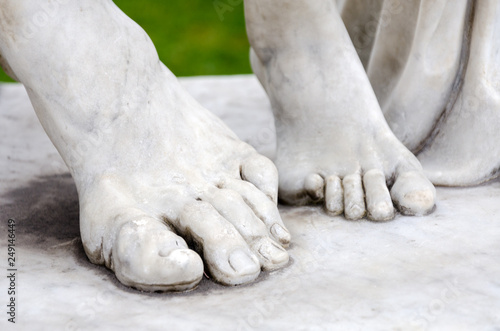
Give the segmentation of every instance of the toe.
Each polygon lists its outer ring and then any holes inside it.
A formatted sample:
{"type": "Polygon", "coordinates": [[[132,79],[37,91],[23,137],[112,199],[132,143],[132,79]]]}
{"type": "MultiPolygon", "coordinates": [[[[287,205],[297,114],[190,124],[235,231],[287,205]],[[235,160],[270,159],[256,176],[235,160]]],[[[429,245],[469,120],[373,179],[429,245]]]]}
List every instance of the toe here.
{"type": "Polygon", "coordinates": [[[426,215],[434,210],[436,198],[436,190],[432,184],[421,171],[410,171],[399,174],[391,190],[392,200],[400,212],[405,215],[426,215]]]}
{"type": "Polygon", "coordinates": [[[146,217],[142,217],[124,224],[117,233],[116,240],[112,251],[111,266],[117,277],[124,285],[131,286],[144,291],[180,291],[192,289],[198,284],[203,275],[203,263],[200,257],[194,251],[189,250],[184,240],[172,232],[167,226],[157,219],[146,217]]]}
{"type": "Polygon", "coordinates": [[[289,256],[286,250],[275,242],[270,239],[266,237],[262,237],[258,244],[254,246],[256,247],[262,262],[261,261],[262,265],[265,270],[275,270],[280,268],[287,264],[289,260],[289,256]]]}
{"type": "Polygon", "coordinates": [[[240,181],[230,181],[226,183],[225,187],[239,193],[245,202],[251,209],[258,219],[259,219],[264,223],[267,228],[269,235],[284,247],[288,246],[292,237],[284,224],[279,213],[277,206],[272,202],[261,192],[254,186],[248,182],[240,181]]]}
{"type": "Polygon", "coordinates": [[[306,177],[306,178],[304,182],[304,188],[306,192],[313,201],[313,202],[317,202],[322,200],[324,197],[325,180],[319,175],[317,174],[311,174],[306,177]]]}
{"type": "Polygon", "coordinates": [[[229,189],[219,189],[209,199],[210,204],[229,222],[230,222],[245,240],[251,249],[257,256],[263,268],[267,270],[273,270],[281,267],[288,262],[288,254],[281,246],[274,242],[269,238],[268,231],[265,224],[257,217],[249,206],[245,202],[239,193],[229,189]]]}
{"type": "Polygon", "coordinates": [[[326,179],[325,198],[325,206],[327,213],[333,216],[339,215],[343,212],[344,208],[344,195],[342,186],[342,182],[338,176],[330,176],[326,179]]]}
{"type": "Polygon", "coordinates": [[[215,280],[226,285],[237,285],[250,282],[256,279],[260,273],[261,267],[259,260],[249,247],[244,239],[232,224],[219,214],[211,204],[201,201],[195,201],[186,205],[179,218],[170,222],[176,227],[174,228],[186,238],[190,238],[196,250],[202,254],[208,271],[215,280]]]}
{"type": "Polygon", "coordinates": [[[267,158],[259,154],[255,154],[247,159],[241,166],[241,177],[254,185],[271,199],[276,204],[278,200],[278,172],[273,162],[267,158]]]}
{"type": "Polygon", "coordinates": [[[357,220],[362,218],[365,216],[366,212],[364,195],[361,177],[359,174],[354,174],[345,176],[342,182],[344,191],[344,214],[346,219],[351,220],[357,220]]]}
{"type": "Polygon", "coordinates": [[[394,209],[389,191],[387,187],[384,174],[379,170],[374,169],[365,173],[363,180],[364,188],[365,186],[366,201],[368,212],[368,216],[371,220],[378,221],[386,221],[394,218],[394,209]]]}

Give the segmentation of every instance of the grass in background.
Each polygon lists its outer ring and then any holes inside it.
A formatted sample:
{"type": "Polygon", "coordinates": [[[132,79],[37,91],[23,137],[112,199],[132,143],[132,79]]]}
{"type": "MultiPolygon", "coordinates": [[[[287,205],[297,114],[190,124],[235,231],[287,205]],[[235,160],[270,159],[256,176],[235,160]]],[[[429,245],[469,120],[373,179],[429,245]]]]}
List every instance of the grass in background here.
{"type": "MultiPolygon", "coordinates": [[[[230,6],[234,10],[224,12],[222,21],[213,4],[213,1],[205,0],[164,1],[150,0],[113,0],[119,7],[148,33],[156,47],[161,60],[178,76],[239,74],[244,73],[251,73],[248,56],[249,52],[249,44],[246,36],[243,11],[243,0],[239,6],[230,6]]],[[[0,70],[0,81],[13,81],[10,79],[0,70]]],[[[221,0],[220,3],[230,5],[227,1],[221,0]]]]}

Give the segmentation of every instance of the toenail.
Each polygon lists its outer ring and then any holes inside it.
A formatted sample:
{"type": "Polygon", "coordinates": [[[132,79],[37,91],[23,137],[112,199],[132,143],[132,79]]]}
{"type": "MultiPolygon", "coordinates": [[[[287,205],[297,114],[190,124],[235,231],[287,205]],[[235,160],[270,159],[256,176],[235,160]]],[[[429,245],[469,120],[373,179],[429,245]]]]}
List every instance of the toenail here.
{"type": "Polygon", "coordinates": [[[352,205],[354,206],[350,206],[345,210],[346,218],[350,220],[357,220],[363,218],[365,214],[365,209],[361,207],[358,205],[352,205]]]}
{"type": "Polygon", "coordinates": [[[320,200],[324,198],[324,180],[322,177],[317,174],[312,174],[314,175],[309,175],[305,180],[304,186],[306,190],[313,200],[320,200]]]}
{"type": "Polygon", "coordinates": [[[279,224],[274,224],[271,228],[271,232],[275,238],[279,240],[280,242],[284,244],[288,244],[290,240],[290,234],[288,230],[287,230],[279,224]]]}
{"type": "Polygon", "coordinates": [[[394,218],[394,208],[392,205],[385,203],[381,203],[375,206],[374,206],[371,212],[371,217],[373,220],[380,221],[385,221],[390,220],[394,218]]]}
{"type": "Polygon", "coordinates": [[[242,250],[235,250],[229,257],[229,263],[234,270],[238,273],[243,275],[248,274],[252,274],[256,272],[256,267],[260,270],[260,266],[256,258],[250,257],[247,253],[242,250]]]}
{"type": "Polygon", "coordinates": [[[287,252],[282,248],[272,243],[265,243],[260,246],[260,247],[258,251],[264,258],[272,262],[273,263],[279,263],[286,259],[287,257],[287,252]]]}

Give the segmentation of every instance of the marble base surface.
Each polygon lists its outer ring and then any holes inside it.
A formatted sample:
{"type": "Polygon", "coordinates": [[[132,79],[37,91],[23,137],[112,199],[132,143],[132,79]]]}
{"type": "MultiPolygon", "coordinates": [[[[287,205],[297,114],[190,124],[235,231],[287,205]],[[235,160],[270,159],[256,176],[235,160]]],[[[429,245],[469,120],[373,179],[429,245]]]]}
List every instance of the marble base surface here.
{"type": "MultiPolygon", "coordinates": [[[[7,321],[7,278],[3,275],[0,282],[1,330],[122,330],[133,329],[156,330],[460,330],[500,330],[500,181],[496,180],[474,188],[438,188],[438,209],[431,215],[419,218],[398,216],[393,222],[347,221],[340,217],[327,217],[320,207],[280,207],[283,218],[293,237],[290,249],[291,263],[283,270],[262,274],[254,284],[237,287],[223,287],[205,278],[196,290],[186,293],[146,294],[122,286],[108,269],[90,264],[83,251],[78,229],[78,200],[75,187],[64,164],[39,124],[22,85],[4,83],[0,88],[0,249],[2,274],[7,274],[7,219],[16,218],[17,315],[15,327],[7,321]]],[[[248,76],[183,78],[182,83],[202,104],[222,117],[241,138],[257,147],[260,152],[273,157],[275,138],[269,102],[254,76],[248,76]]]]}

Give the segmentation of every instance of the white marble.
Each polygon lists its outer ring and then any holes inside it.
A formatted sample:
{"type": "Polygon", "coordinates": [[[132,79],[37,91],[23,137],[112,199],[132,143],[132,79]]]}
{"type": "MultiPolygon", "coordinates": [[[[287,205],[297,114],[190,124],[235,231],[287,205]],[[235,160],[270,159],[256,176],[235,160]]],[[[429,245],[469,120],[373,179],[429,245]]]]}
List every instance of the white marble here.
{"type": "Polygon", "coordinates": [[[428,177],[435,185],[458,186],[476,185],[497,176],[500,163],[499,127],[500,119],[499,77],[500,50],[500,2],[493,0],[476,1],[470,0],[383,0],[371,1],[369,6],[364,0],[346,0],[339,2],[343,20],[355,47],[360,56],[389,126],[398,139],[417,155],[428,177]]]}
{"type": "Polygon", "coordinates": [[[435,190],[417,159],[396,137],[387,124],[372,86],[355,49],[335,2],[331,0],[306,1],[286,0],[247,0],[244,5],[248,39],[252,48],[250,58],[253,70],[266,91],[272,105],[277,133],[277,152],[274,161],[279,173],[279,198],[289,204],[298,205],[322,201],[330,214],[337,215],[344,213],[348,219],[360,219],[366,214],[372,220],[385,221],[393,218],[395,208],[408,215],[423,215],[432,211],[435,204],[435,190]]]}
{"type": "Polygon", "coordinates": [[[110,0],[91,0],[83,2],[76,0],[26,0],[22,1],[0,0],[0,42],[1,64],[24,85],[37,115],[45,131],[67,165],[76,185],[80,204],[80,233],[85,251],[91,262],[111,268],[123,284],[148,291],[190,290],[203,279],[204,268],[218,282],[229,285],[238,285],[256,280],[262,270],[275,270],[287,264],[290,257],[286,250],[291,236],[284,226],[277,207],[278,172],[273,162],[242,141],[218,118],[204,108],[183,89],[176,78],[160,60],[152,42],[143,29],[129,18],[110,0]],[[39,17],[46,17],[42,25],[39,17]]]}
{"type": "Polygon", "coordinates": [[[435,125],[450,99],[460,65],[463,61],[462,44],[466,21],[470,17],[466,15],[468,0],[450,1],[446,0],[430,1],[375,1],[377,9],[359,6],[360,0],[347,0],[342,9],[342,15],[347,28],[358,52],[366,57],[364,61],[366,70],[385,116],[395,135],[413,152],[421,149],[432,132],[435,125]],[[364,12],[371,9],[371,13],[364,12]]]}
{"type": "MultiPolygon", "coordinates": [[[[478,187],[464,188],[437,188],[437,211],[426,217],[398,217],[392,222],[347,221],[340,217],[327,217],[321,207],[280,207],[284,221],[293,236],[289,250],[291,263],[283,270],[262,274],[254,284],[238,287],[224,287],[204,279],[196,290],[182,294],[146,294],[122,286],[111,271],[91,264],[85,256],[78,233],[78,200],[74,184],[57,152],[41,128],[22,86],[17,84],[0,85],[0,216],[0,251],[5,252],[6,218],[17,218],[18,259],[18,330],[122,330],[126,329],[175,330],[270,330],[496,330],[500,329],[500,203],[500,181],[494,181],[478,187]]],[[[202,104],[222,117],[243,140],[257,142],[259,149],[273,155],[274,136],[262,126],[272,115],[265,94],[254,76],[206,77],[182,79],[182,83],[202,104]]],[[[6,280],[3,276],[0,285],[2,303],[6,300],[6,280]]],[[[0,330],[13,330],[1,313],[0,330]]],[[[4,252],[1,267],[5,268],[6,257],[4,252]]]]}
{"type": "MultiPolygon", "coordinates": [[[[180,85],[172,73],[159,61],[157,52],[145,32],[109,0],[55,0],[0,0],[0,65],[25,86],[39,120],[70,171],[76,185],[80,204],[80,233],[87,256],[93,263],[111,268],[122,283],[144,290],[190,290],[203,278],[203,267],[217,281],[232,286],[254,281],[262,270],[276,270],[287,264],[289,236],[277,209],[277,198],[293,206],[322,202],[329,216],[344,215],[346,219],[392,220],[397,209],[403,215],[425,216],[435,210],[436,192],[433,183],[451,185],[476,184],[496,176],[500,154],[494,139],[498,134],[496,76],[500,4],[490,1],[413,0],[400,4],[385,0],[367,6],[357,0],[334,1],[246,0],[244,4],[248,36],[251,47],[251,64],[273,107],[276,138],[274,163],[243,142],[216,117],[197,103],[180,85]],[[374,9],[376,34],[371,42],[371,52],[356,52],[356,37],[351,31],[374,9]],[[472,104],[467,103],[477,86],[486,92],[472,104]],[[406,148],[422,149],[420,157],[426,167],[406,148]],[[385,21],[385,13],[394,15],[391,24],[385,21]],[[465,118],[474,111],[475,122],[465,118]]],[[[271,121],[259,130],[270,132],[271,121]]]]}

